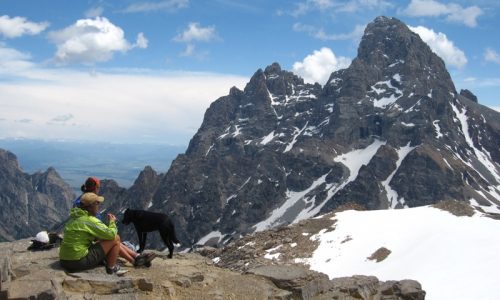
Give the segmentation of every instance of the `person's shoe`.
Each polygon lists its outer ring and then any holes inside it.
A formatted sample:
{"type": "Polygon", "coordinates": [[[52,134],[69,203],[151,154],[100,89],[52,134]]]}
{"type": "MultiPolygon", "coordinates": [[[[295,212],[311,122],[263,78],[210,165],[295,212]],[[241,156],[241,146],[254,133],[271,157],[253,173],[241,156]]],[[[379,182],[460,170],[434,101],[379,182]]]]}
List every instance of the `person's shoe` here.
{"type": "Polygon", "coordinates": [[[151,253],[146,254],[146,263],[145,261],[144,265],[149,268],[150,266],[151,268],[151,261],[155,259],[157,256],[156,254],[151,252],[151,253]]]}
{"type": "Polygon", "coordinates": [[[125,270],[122,270],[119,265],[114,265],[116,266],[110,267],[106,266],[106,273],[112,275],[112,274],[116,274],[118,276],[122,276],[129,271],[125,270]]]}
{"type": "Polygon", "coordinates": [[[135,257],[133,265],[135,266],[133,267],[137,267],[145,265],[146,261],[146,257],[147,258],[145,254],[142,253],[135,257]]]}
{"type": "Polygon", "coordinates": [[[142,253],[134,259],[134,265],[135,267],[144,266],[149,267],[151,266],[151,262],[155,257],[156,259],[156,254],[152,253],[142,253]]]}

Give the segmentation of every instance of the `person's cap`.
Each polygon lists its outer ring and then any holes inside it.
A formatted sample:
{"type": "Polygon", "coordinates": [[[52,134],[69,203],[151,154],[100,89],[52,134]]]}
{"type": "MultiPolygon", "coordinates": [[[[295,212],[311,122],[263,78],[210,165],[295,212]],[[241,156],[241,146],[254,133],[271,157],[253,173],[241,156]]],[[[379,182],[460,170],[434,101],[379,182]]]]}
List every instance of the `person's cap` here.
{"type": "Polygon", "coordinates": [[[46,231],[42,231],[38,233],[37,233],[35,237],[35,240],[42,243],[48,243],[49,241],[49,237],[47,232],[46,231]]]}
{"type": "Polygon", "coordinates": [[[84,193],[80,198],[80,201],[83,206],[88,206],[97,203],[101,203],[104,201],[104,197],[103,197],[91,192],[86,192],[88,193],[84,193]]]}

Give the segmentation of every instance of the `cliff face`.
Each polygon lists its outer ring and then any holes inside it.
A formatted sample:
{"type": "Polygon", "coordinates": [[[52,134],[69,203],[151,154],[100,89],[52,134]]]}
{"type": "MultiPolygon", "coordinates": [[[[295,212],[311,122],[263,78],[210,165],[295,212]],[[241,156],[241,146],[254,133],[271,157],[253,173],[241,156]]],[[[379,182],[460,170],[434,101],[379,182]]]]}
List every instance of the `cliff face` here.
{"type": "Polygon", "coordinates": [[[16,156],[10,152],[0,149],[0,193],[0,240],[6,241],[33,236],[38,232],[44,230],[48,230],[67,218],[71,202],[74,198],[74,194],[68,184],[64,182],[57,172],[52,167],[44,172],[40,172],[30,175],[23,172],[19,166],[16,156]]]}
{"type": "MultiPolygon", "coordinates": [[[[469,202],[485,209],[495,209],[500,203],[500,114],[475,102],[468,92],[457,93],[443,62],[420,38],[396,18],[379,17],[367,26],[356,57],[348,68],[333,73],[325,86],[308,84],[292,73],[284,70],[276,63],[256,72],[243,91],[233,87],[228,95],[217,99],[206,111],[202,125],[193,137],[185,154],[179,155],[165,175],[158,175],[138,196],[136,192],[128,194],[138,197],[136,202],[128,200],[127,205],[167,213],[175,220],[182,243],[187,246],[215,237],[216,243],[223,243],[247,233],[296,222],[334,209],[347,202],[355,202],[369,209],[416,207],[450,199],[469,202]]],[[[153,237],[153,244],[161,245],[157,237],[153,237]]]]}
{"type": "MultiPolygon", "coordinates": [[[[255,73],[243,91],[233,87],[227,96],[219,97],[206,111],[202,125],[191,140],[187,151],[176,158],[166,174],[157,174],[147,166],[130,189],[122,190],[112,183],[103,189],[110,209],[117,213],[129,207],[164,212],[174,220],[182,244],[187,247],[199,243],[222,244],[249,233],[292,223],[331,211],[348,202],[354,202],[368,209],[405,208],[433,204],[443,200],[457,200],[473,204],[481,211],[497,211],[500,204],[500,113],[480,105],[470,91],[457,92],[443,62],[420,38],[396,18],[379,17],[367,26],[356,56],[349,68],[332,73],[325,86],[306,84],[302,79],[275,63],[255,73]]],[[[133,228],[120,228],[124,238],[135,239],[133,228]]],[[[153,245],[163,247],[158,235],[153,233],[147,241],[153,245]]]]}

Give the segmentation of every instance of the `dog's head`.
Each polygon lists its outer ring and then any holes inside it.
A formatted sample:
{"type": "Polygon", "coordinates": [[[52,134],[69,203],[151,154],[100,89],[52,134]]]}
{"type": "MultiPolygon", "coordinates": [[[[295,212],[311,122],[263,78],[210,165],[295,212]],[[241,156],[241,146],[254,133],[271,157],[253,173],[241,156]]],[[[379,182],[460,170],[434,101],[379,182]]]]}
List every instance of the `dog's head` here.
{"type": "Polygon", "coordinates": [[[126,209],[124,213],[124,214],[123,218],[122,223],[126,225],[130,224],[130,223],[132,220],[132,211],[128,209],[126,209]]]}

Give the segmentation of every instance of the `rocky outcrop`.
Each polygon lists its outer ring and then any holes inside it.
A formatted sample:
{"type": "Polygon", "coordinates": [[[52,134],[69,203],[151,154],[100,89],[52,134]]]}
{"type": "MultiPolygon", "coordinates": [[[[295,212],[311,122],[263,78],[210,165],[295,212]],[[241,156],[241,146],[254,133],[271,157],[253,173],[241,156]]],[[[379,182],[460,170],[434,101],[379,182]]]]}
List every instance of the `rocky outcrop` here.
{"type": "Polygon", "coordinates": [[[64,182],[55,169],[51,168],[44,172],[38,172],[32,175],[24,173],[20,167],[16,157],[13,153],[0,149],[0,241],[6,241],[33,236],[38,232],[44,230],[49,230],[67,218],[70,204],[74,196],[72,190],[68,184],[64,182]]]}
{"type": "Polygon", "coordinates": [[[329,280],[327,276],[296,265],[283,266],[265,265],[254,268],[245,273],[238,272],[216,266],[211,259],[205,258],[196,253],[176,254],[173,259],[167,259],[163,254],[158,252],[159,257],[154,260],[151,268],[134,268],[128,263],[123,262],[123,268],[130,271],[123,276],[107,275],[103,267],[79,273],[66,273],[60,267],[58,261],[58,248],[45,251],[30,252],[26,250],[30,240],[20,240],[12,243],[0,243],[0,299],[178,299],[335,299],[425,299],[425,293],[418,282],[411,280],[380,282],[376,277],[356,276],[329,280]]]}
{"type": "MultiPolygon", "coordinates": [[[[378,17],[366,27],[357,55],[348,68],[332,73],[325,86],[304,83],[302,79],[274,63],[264,69],[257,70],[243,91],[233,87],[227,95],[213,102],[206,112],[201,126],[192,139],[186,152],[175,159],[167,173],[158,177],[144,192],[145,198],[125,204],[129,206],[139,203],[144,208],[168,214],[175,222],[182,244],[187,246],[199,243],[223,244],[249,233],[300,221],[322,213],[327,213],[349,202],[355,202],[368,209],[401,208],[433,204],[443,200],[475,201],[478,207],[499,206],[500,160],[500,114],[475,102],[469,92],[457,92],[443,61],[413,32],[396,18],[378,17]]],[[[147,241],[158,247],[164,247],[157,236],[147,241]]]]}

